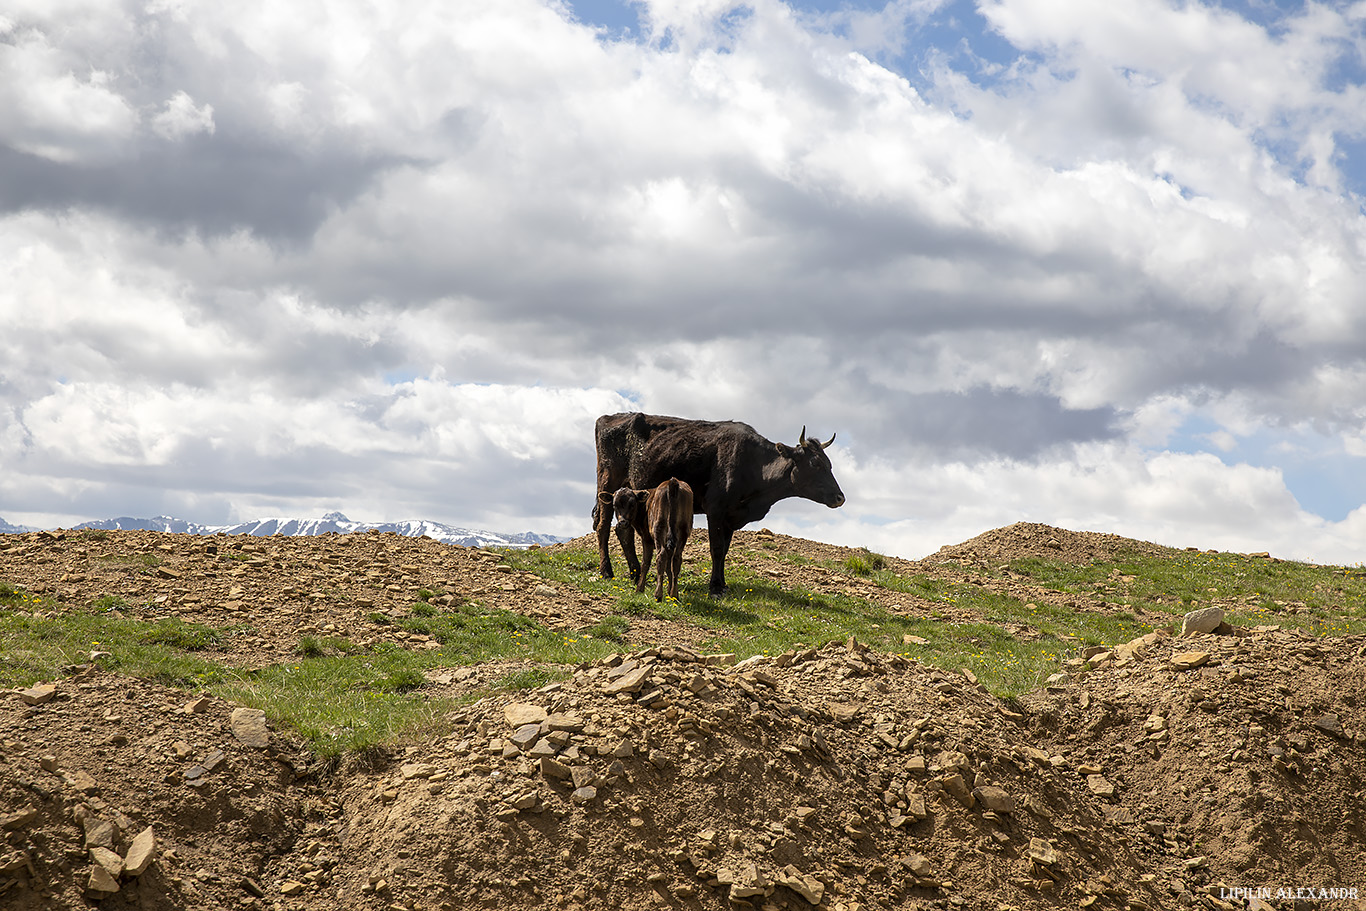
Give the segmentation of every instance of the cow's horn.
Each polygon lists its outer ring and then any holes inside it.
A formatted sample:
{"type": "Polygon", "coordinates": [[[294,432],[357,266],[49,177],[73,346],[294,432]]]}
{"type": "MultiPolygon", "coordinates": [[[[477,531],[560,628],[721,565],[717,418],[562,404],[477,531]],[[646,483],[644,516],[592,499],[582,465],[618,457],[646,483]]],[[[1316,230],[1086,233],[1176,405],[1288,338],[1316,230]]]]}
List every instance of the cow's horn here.
{"type": "Polygon", "coordinates": [[[804,424],[799,437],[799,447],[803,447],[806,443],[805,432],[805,426],[804,424]]]}
{"type": "Polygon", "coordinates": [[[826,449],[834,442],[836,434],[832,433],[832,436],[829,441],[827,441],[821,444],[821,449],[826,449]]]}

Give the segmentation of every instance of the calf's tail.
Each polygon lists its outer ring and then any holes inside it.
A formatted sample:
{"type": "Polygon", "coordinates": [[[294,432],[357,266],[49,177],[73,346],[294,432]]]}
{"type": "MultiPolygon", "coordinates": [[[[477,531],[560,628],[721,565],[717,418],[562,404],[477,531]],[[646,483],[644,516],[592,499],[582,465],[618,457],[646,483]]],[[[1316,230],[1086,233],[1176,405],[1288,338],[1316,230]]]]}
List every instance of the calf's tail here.
{"type": "Polygon", "coordinates": [[[671,551],[675,549],[678,543],[676,538],[674,517],[679,497],[679,481],[675,478],[670,478],[663,493],[662,500],[663,514],[668,517],[666,538],[664,548],[671,551]]]}

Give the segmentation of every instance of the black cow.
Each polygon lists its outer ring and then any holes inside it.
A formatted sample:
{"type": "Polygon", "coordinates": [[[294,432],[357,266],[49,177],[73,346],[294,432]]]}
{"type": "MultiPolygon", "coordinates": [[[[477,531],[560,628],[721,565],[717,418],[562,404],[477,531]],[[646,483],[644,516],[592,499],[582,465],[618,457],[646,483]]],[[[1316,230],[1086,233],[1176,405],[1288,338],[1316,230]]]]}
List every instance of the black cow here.
{"type": "MultiPolygon", "coordinates": [[[[695,512],[707,515],[712,565],[709,588],[713,597],[725,591],[724,560],[736,529],[763,518],[776,501],[797,495],[836,508],[846,502],[824,450],[834,441],[807,440],[804,427],[797,447],[769,441],[745,423],[699,421],[637,413],[622,413],[601,416],[594,425],[597,456],[597,492],[612,495],[618,488],[651,489],[674,476],[693,488],[695,512]]],[[[600,571],[603,578],[614,577],[607,545],[612,515],[611,503],[597,499],[592,514],[600,549],[600,571]]],[[[640,564],[635,551],[633,530],[622,522],[616,528],[632,577],[638,578],[640,564]]]]}

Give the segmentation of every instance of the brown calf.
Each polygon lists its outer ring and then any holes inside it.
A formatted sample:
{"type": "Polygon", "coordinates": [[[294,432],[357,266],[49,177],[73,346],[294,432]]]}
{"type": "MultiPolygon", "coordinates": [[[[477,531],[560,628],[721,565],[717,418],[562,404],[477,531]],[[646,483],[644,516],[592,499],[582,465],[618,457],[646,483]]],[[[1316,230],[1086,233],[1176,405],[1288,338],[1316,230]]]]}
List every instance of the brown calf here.
{"type": "Polygon", "coordinates": [[[604,507],[610,507],[619,518],[617,529],[619,539],[623,536],[625,526],[640,535],[643,553],[637,580],[637,591],[643,593],[653,551],[658,546],[656,601],[662,601],[665,577],[668,576],[668,593],[671,598],[677,599],[677,586],[684,547],[692,528],[693,506],[693,491],[687,483],[671,478],[652,490],[619,489],[614,495],[600,493],[599,498],[604,507]]]}

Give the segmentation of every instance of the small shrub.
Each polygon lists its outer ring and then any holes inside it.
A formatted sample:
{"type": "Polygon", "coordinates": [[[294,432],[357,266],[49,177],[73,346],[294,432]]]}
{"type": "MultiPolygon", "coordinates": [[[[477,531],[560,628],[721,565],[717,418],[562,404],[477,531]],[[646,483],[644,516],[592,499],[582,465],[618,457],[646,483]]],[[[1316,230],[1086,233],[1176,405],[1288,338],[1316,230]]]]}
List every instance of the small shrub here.
{"type": "Polygon", "coordinates": [[[423,673],[419,670],[411,668],[401,668],[389,672],[375,682],[375,689],[384,692],[404,692],[419,688],[424,685],[426,681],[423,673]]]}
{"type": "Polygon", "coordinates": [[[594,625],[584,630],[584,634],[600,639],[614,641],[621,641],[626,633],[630,628],[630,623],[626,618],[618,614],[613,614],[604,617],[594,625]]]}
{"type": "Polygon", "coordinates": [[[295,653],[303,657],[313,658],[322,657],[325,653],[325,649],[316,637],[306,636],[301,638],[295,649],[295,653]]]}
{"type": "Polygon", "coordinates": [[[431,617],[436,615],[437,609],[432,605],[424,600],[411,606],[411,615],[417,617],[431,617]]]}
{"type": "Polygon", "coordinates": [[[107,594],[103,594],[94,601],[92,605],[95,609],[104,611],[123,610],[129,607],[129,603],[119,596],[107,594]]]}
{"type": "Polygon", "coordinates": [[[379,612],[373,612],[368,615],[370,621],[379,625],[391,625],[391,618],[386,614],[379,612]]]}
{"type": "Polygon", "coordinates": [[[417,596],[418,600],[422,602],[428,602],[435,596],[435,592],[427,588],[423,588],[418,591],[417,596]]]}
{"type": "Polygon", "coordinates": [[[560,679],[558,675],[541,668],[532,668],[509,673],[498,680],[495,685],[498,689],[511,690],[522,690],[539,688],[560,679]]]}
{"type": "Polygon", "coordinates": [[[141,631],[139,638],[144,643],[166,646],[187,651],[201,651],[216,647],[222,639],[219,632],[209,627],[186,623],[175,619],[165,619],[151,624],[141,631]]]}

